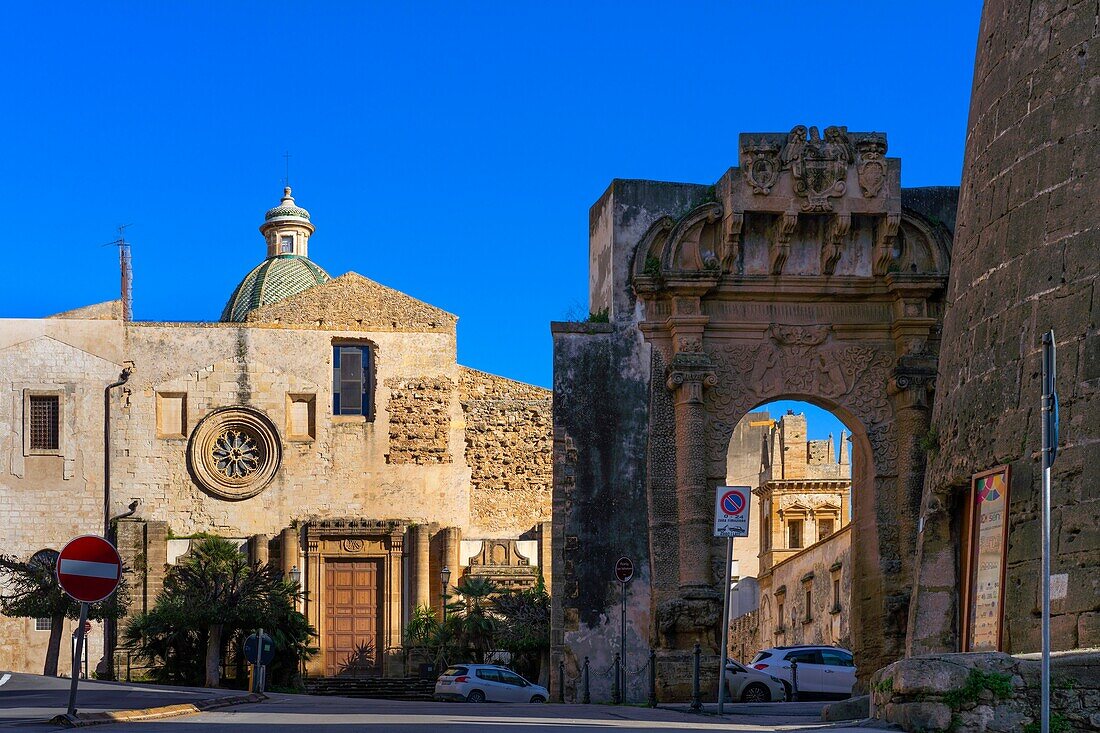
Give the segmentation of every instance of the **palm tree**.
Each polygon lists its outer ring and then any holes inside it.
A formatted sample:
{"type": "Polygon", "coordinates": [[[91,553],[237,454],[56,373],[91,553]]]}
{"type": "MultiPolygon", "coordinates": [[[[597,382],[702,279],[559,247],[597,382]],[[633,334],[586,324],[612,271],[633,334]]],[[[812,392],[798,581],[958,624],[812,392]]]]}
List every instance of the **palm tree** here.
{"type": "Polygon", "coordinates": [[[497,625],[497,621],[491,613],[492,605],[491,596],[500,591],[494,582],[485,578],[464,578],[455,589],[465,600],[458,603],[458,630],[462,639],[473,655],[475,663],[484,663],[485,656],[492,648],[497,625]]]}

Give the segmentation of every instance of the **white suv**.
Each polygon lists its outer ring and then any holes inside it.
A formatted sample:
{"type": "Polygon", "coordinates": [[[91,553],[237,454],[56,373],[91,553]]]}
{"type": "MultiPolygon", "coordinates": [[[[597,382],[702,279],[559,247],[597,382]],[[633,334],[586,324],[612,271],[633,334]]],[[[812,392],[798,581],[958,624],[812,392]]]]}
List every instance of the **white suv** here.
{"type": "Polygon", "coordinates": [[[851,652],[837,646],[781,646],[762,650],[755,655],[749,666],[780,678],[787,687],[788,697],[792,694],[792,661],[797,663],[798,688],[800,696],[804,693],[822,697],[846,698],[851,696],[856,679],[854,660],[851,652]]]}
{"type": "Polygon", "coordinates": [[[475,703],[490,701],[496,702],[546,703],[550,695],[546,688],[529,682],[514,672],[502,666],[481,664],[462,664],[449,666],[437,680],[434,695],[435,699],[448,700],[460,700],[475,703]]]}

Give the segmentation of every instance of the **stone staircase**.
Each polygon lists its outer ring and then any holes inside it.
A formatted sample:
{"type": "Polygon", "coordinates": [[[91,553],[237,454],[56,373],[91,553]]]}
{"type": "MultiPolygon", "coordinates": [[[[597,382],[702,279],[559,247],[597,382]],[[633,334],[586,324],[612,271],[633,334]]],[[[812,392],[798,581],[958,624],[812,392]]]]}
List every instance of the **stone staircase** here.
{"type": "Polygon", "coordinates": [[[304,682],[307,694],[378,699],[413,701],[431,701],[436,682],[415,677],[395,678],[373,677],[325,677],[323,678],[307,678],[304,682]]]}

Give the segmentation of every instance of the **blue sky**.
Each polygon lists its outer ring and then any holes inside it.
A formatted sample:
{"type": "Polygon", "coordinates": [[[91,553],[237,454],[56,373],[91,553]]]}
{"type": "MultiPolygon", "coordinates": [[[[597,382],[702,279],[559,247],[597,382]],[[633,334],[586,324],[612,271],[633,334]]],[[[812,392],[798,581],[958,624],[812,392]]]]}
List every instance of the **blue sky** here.
{"type": "Polygon", "coordinates": [[[0,316],[34,317],[118,296],[117,254],[104,244],[123,223],[133,244],[135,317],[145,320],[213,320],[240,278],[265,255],[257,226],[281,193],[285,150],[291,153],[291,184],[317,226],[309,254],[333,275],[352,270],[459,315],[459,361],[473,367],[546,386],[551,382],[550,322],[587,309],[587,210],[614,177],[712,182],[735,161],[739,131],[784,131],[801,124],[888,132],[891,156],[902,157],[905,186],[958,185],[980,5],[976,0],[916,3],[276,3],[23,3],[7,7],[0,54],[7,72],[0,193],[5,201],[9,275],[0,295],[0,316]]]}

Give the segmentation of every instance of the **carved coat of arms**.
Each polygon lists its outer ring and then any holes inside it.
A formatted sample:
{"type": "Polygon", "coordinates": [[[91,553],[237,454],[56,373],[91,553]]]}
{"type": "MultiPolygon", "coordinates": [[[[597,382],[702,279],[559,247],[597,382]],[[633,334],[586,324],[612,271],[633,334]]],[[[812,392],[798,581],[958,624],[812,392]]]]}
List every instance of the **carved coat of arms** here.
{"type": "Polygon", "coordinates": [[[817,128],[799,125],[792,129],[780,155],[783,166],[790,169],[794,182],[794,193],[807,198],[801,209],[808,212],[825,212],[833,210],[828,198],[841,196],[845,193],[848,167],[853,157],[846,126],[832,126],[825,128],[824,139],[819,136],[817,128]]]}

